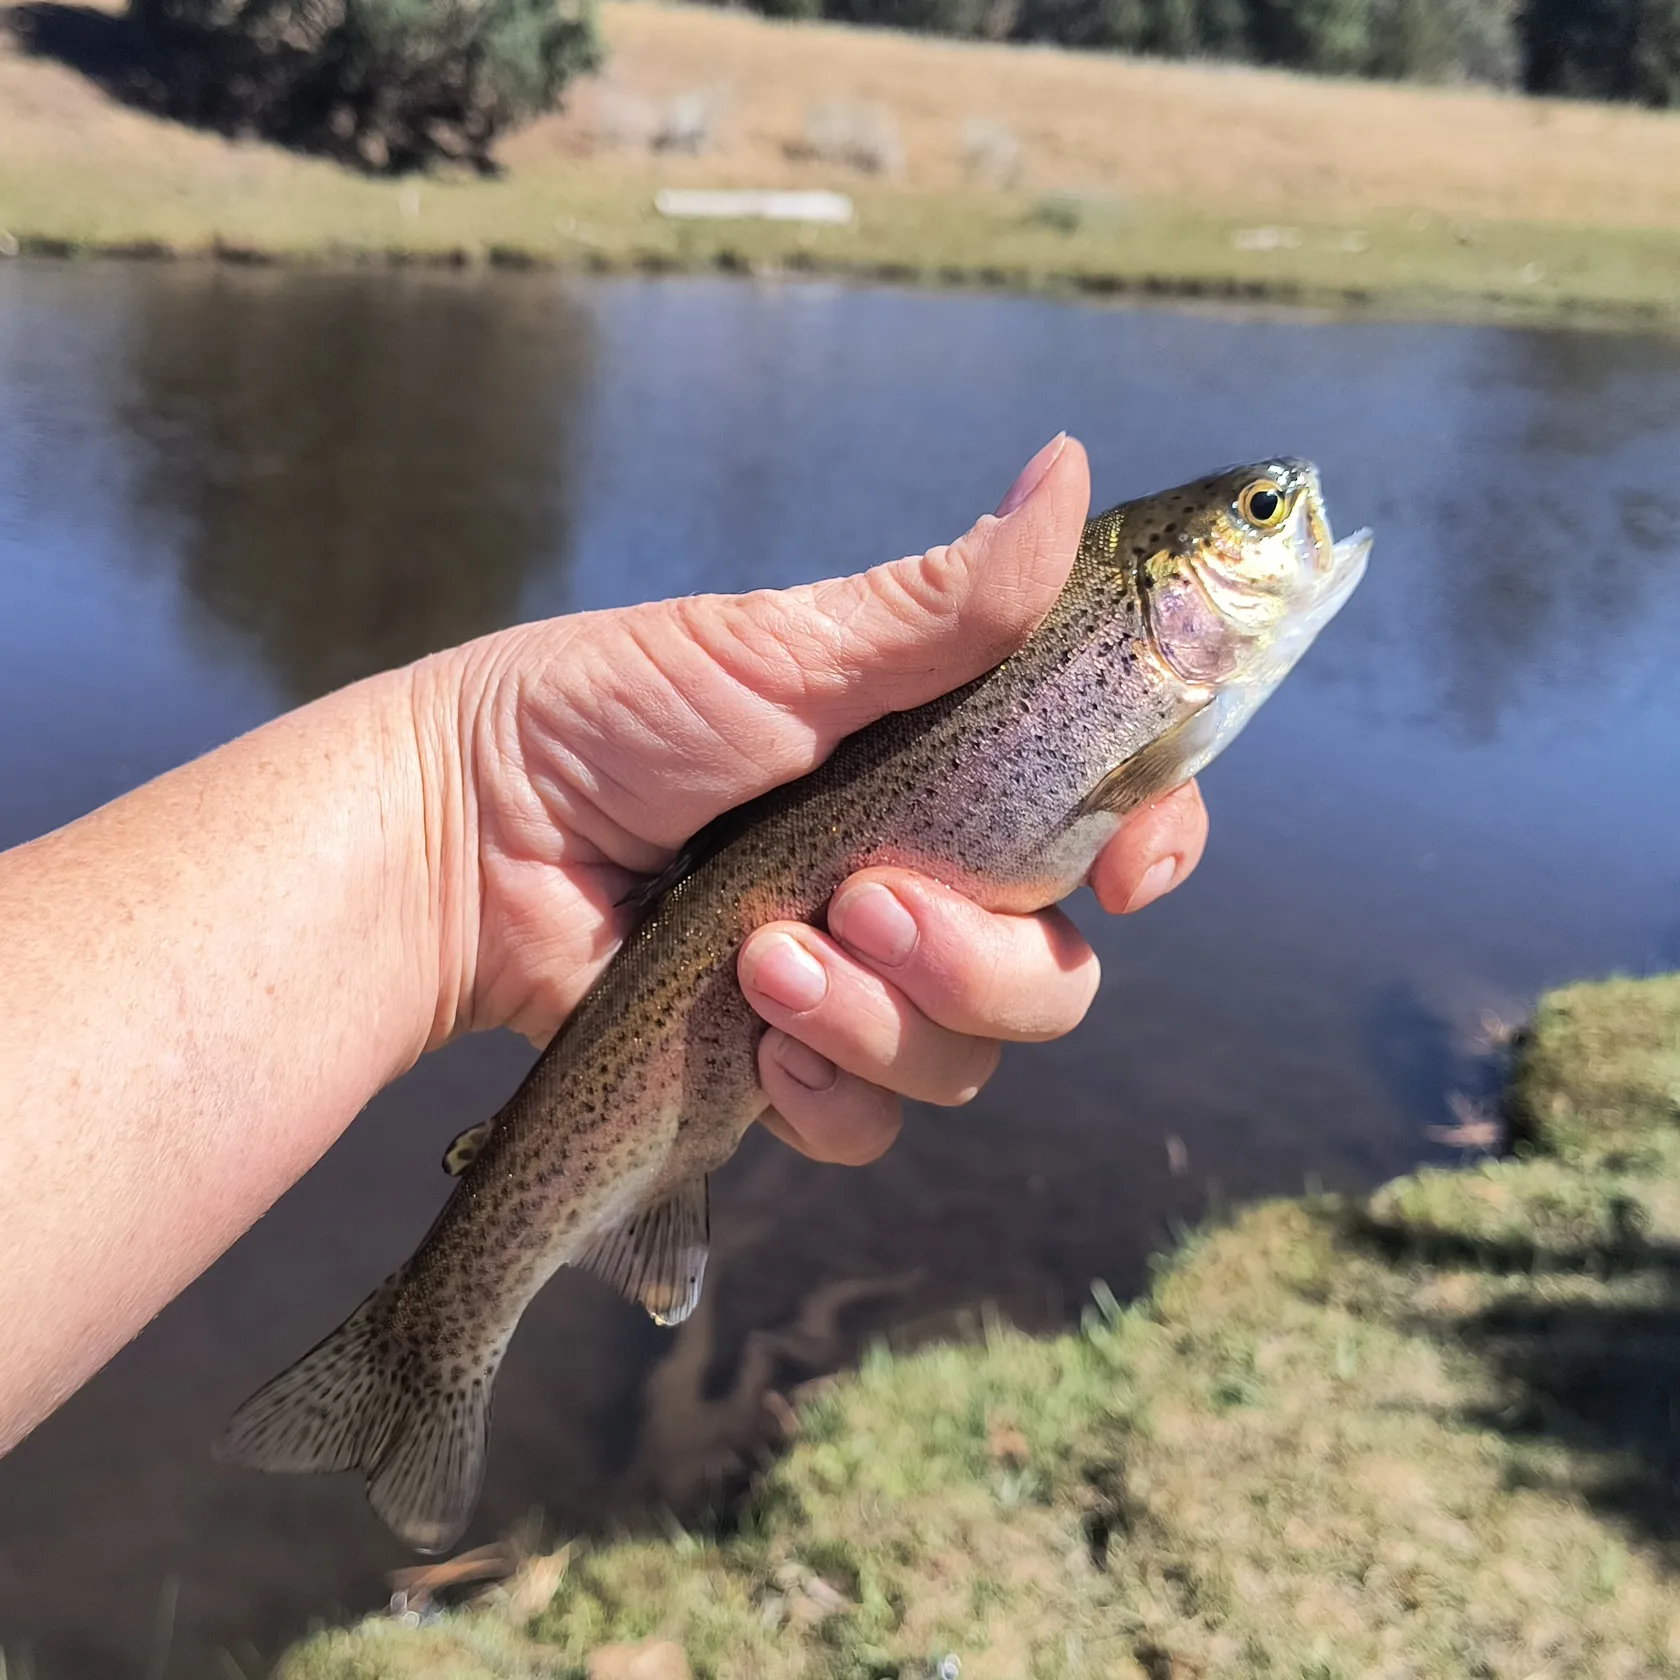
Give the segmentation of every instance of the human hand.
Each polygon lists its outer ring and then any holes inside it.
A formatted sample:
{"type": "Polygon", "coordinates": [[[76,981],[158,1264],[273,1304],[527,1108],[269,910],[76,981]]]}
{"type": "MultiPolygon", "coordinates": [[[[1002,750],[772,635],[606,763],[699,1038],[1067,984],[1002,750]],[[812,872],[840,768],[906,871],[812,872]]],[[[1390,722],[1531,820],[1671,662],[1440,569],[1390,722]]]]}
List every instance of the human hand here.
{"type": "MultiPolygon", "coordinates": [[[[955,543],[862,574],[783,591],[687,598],[521,626],[425,661],[415,671],[415,715],[423,769],[432,905],[440,964],[432,1044],[468,1028],[508,1025],[543,1043],[581,998],[629,928],[625,893],[715,815],[814,768],[841,738],[888,712],[917,706],[974,678],[1016,649],[1053,603],[1076,551],[1090,496],[1085,454],[1078,443],[1058,438],[1030,462],[1000,508],[955,543]]],[[[1062,911],[997,915],[908,870],[869,869],[845,882],[830,904],[827,933],[795,922],[761,929],[745,942],[738,970],[745,995],[769,1024],[758,1059],[774,1132],[817,1159],[859,1163],[881,1154],[897,1132],[901,1096],[951,1104],[969,1100],[995,1068],[1001,1042],[1052,1039],[1077,1025],[1097,988],[1097,959],[1062,911]]],[[[1106,910],[1134,911],[1177,884],[1198,861],[1207,817],[1192,783],[1132,815],[1094,865],[1089,880],[1106,910]]]]}

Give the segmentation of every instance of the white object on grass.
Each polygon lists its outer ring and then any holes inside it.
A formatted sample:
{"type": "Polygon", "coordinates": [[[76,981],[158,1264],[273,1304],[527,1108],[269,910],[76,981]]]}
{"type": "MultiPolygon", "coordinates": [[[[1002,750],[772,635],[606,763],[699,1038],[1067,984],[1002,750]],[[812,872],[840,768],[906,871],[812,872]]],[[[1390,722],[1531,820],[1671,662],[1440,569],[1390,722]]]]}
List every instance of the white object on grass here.
{"type": "Polygon", "coordinates": [[[850,224],[854,216],[853,203],[846,194],[821,190],[799,191],[698,189],[660,189],[655,196],[655,208],[661,216],[678,219],[760,219],[784,222],[801,222],[841,225],[850,224]]]}

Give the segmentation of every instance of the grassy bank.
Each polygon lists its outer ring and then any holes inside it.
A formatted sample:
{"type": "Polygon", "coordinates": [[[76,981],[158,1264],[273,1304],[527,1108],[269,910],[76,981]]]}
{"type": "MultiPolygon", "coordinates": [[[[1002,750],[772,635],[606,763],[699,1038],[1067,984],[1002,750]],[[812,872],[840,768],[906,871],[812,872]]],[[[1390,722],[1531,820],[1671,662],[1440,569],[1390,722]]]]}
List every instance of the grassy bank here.
{"type": "Polygon", "coordinates": [[[101,1],[3,11],[0,32],[0,250],[230,256],[248,259],[539,263],[591,269],[804,271],[1030,289],[1232,297],[1417,312],[1670,321],[1680,316],[1680,115],[1524,99],[1477,91],[1318,81],[1272,72],[918,38],[814,24],[780,25],[740,13],[609,0],[602,19],[612,58],[606,77],[579,86],[568,109],[509,140],[503,179],[375,180],[270,147],[192,131],[127,108],[30,41],[76,39],[88,57],[117,20],[101,1]],[[859,213],[852,227],[812,229],[748,223],[672,224],[653,211],[659,185],[827,186],[851,192],[859,213]],[[882,174],[814,154],[806,122],[819,106],[884,122],[897,145],[882,174]],[[686,95],[705,110],[699,156],[657,149],[659,130],[686,95]],[[29,21],[44,10],[61,20],[55,34],[29,21]]]}
{"type": "Polygon", "coordinates": [[[768,1477],[741,1530],[719,1540],[632,1540],[538,1560],[476,1605],[410,1625],[388,1619],[314,1637],[284,1659],[285,1680],[517,1676],[918,1677],[959,1672],[967,1680],[1084,1675],[1155,1680],[1523,1679],[1680,1676],[1679,1437],[1671,1402],[1680,1365],[1680,977],[1573,988],[1545,998],[1518,1055],[1509,1097],[1521,1158],[1405,1177],[1364,1200],[1322,1198],[1264,1204],[1197,1238],[1163,1268],[1148,1300],[1126,1309],[1102,1297],[1079,1334],[1037,1341],[1000,1328],[981,1346],[878,1356],[804,1405],[794,1446],[768,1477]]]}

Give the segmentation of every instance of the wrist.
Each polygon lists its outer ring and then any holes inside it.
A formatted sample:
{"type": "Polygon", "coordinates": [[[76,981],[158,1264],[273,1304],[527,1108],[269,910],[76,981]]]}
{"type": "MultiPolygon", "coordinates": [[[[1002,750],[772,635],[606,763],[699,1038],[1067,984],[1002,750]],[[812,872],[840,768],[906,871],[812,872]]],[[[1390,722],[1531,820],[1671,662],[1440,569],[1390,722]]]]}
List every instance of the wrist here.
{"type": "Polygon", "coordinates": [[[481,921],[480,815],[474,770],[475,745],[494,668],[497,637],[434,654],[393,675],[398,705],[389,735],[392,742],[390,780],[412,855],[400,914],[422,975],[428,1012],[421,1049],[433,1050],[472,1026],[481,921]]]}

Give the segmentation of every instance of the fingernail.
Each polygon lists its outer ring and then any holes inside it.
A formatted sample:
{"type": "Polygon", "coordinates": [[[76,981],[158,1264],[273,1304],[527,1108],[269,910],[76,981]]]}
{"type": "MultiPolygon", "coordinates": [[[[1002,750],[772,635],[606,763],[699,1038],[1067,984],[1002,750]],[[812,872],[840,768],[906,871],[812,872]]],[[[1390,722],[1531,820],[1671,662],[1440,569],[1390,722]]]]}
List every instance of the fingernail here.
{"type": "Polygon", "coordinates": [[[749,944],[743,965],[747,984],[772,1002],[797,1013],[809,1011],[823,1000],[828,986],[826,970],[802,945],[789,935],[775,934],[749,944]]]}
{"type": "Polygon", "coordinates": [[[799,1085],[813,1091],[824,1091],[833,1086],[837,1073],[835,1064],[787,1034],[773,1029],[768,1035],[770,1052],[777,1064],[799,1085]]]}
{"type": "Polygon", "coordinates": [[[1169,855],[1158,860],[1149,867],[1126,904],[1123,913],[1129,914],[1141,909],[1163,896],[1173,885],[1183,862],[1177,855],[1169,855]]]}
{"type": "Polygon", "coordinates": [[[1025,503],[1059,457],[1068,439],[1065,431],[1058,434],[1037,452],[1023,469],[997,509],[997,518],[1007,517],[1025,503]]]}
{"type": "Polygon", "coordinates": [[[865,960],[893,967],[902,965],[912,953],[918,940],[918,928],[911,914],[891,890],[878,882],[866,882],[843,891],[831,904],[827,918],[830,932],[865,960]]]}

